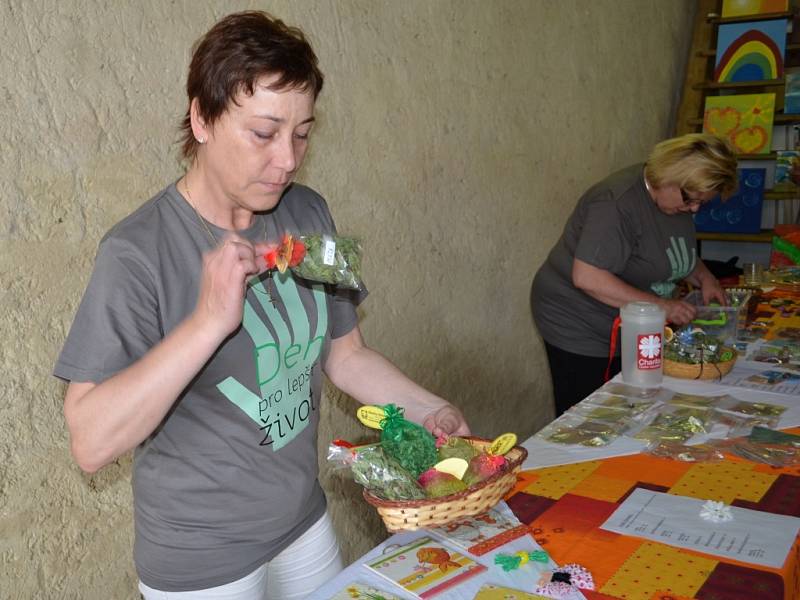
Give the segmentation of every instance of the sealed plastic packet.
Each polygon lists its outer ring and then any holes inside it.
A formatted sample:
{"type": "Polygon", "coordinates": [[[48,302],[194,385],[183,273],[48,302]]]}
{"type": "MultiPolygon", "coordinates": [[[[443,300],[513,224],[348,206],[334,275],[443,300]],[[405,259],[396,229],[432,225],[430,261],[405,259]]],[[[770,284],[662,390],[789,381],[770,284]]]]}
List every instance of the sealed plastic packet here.
{"type": "Polygon", "coordinates": [[[538,432],[535,436],[545,441],[561,444],[576,444],[596,447],[605,446],[621,435],[627,426],[621,424],[588,419],[578,414],[567,412],[538,432]]]}
{"type": "Polygon", "coordinates": [[[626,424],[641,420],[645,414],[658,404],[656,401],[599,392],[595,392],[591,395],[570,409],[570,412],[574,412],[592,420],[611,421],[626,424]]]}
{"type": "Polygon", "coordinates": [[[669,401],[669,404],[697,408],[709,408],[716,407],[728,396],[726,395],[709,396],[681,393],[675,393],[669,401]]]}
{"type": "Polygon", "coordinates": [[[352,237],[316,233],[296,236],[305,248],[305,255],[299,263],[291,267],[293,273],[299,277],[309,280],[331,284],[345,288],[359,290],[363,289],[361,251],[361,246],[359,241],[352,237]]]}
{"type": "Polygon", "coordinates": [[[602,387],[597,392],[619,395],[627,398],[636,400],[667,401],[674,394],[670,389],[658,387],[654,388],[644,388],[623,383],[617,382],[608,382],[602,387]]]}
{"type": "Polygon", "coordinates": [[[407,470],[403,469],[398,462],[388,456],[380,445],[376,444],[354,447],[344,447],[335,443],[329,446],[328,460],[334,469],[340,469],[349,468],[355,481],[377,496],[389,500],[409,500],[425,498],[426,494],[422,488],[407,470]]]}
{"type": "Polygon", "coordinates": [[[389,457],[393,458],[416,478],[423,472],[433,466],[438,460],[438,455],[435,439],[430,432],[422,426],[405,419],[403,415],[404,409],[393,404],[389,404],[383,407],[385,417],[380,421],[381,433],[381,444],[389,457]]]}
{"type": "Polygon", "coordinates": [[[650,422],[645,422],[639,427],[628,433],[634,438],[647,441],[659,440],[663,441],[684,442],[699,433],[707,433],[711,426],[715,421],[714,411],[710,409],[689,407],[668,404],[663,406],[650,422]]]}
{"type": "Polygon", "coordinates": [[[800,435],[792,434],[760,426],[754,426],[748,438],[750,441],[780,444],[794,447],[800,449],[800,435]]]}
{"type": "Polygon", "coordinates": [[[667,458],[683,462],[716,462],[724,459],[724,454],[715,447],[709,444],[687,445],[677,441],[671,441],[656,439],[646,446],[645,452],[652,455],[663,458],[667,458]]]}
{"type": "Polygon", "coordinates": [[[770,403],[758,402],[752,402],[740,400],[732,396],[727,396],[716,408],[728,411],[754,416],[779,418],[787,409],[787,407],[770,403]]]}
{"type": "Polygon", "coordinates": [[[770,427],[775,427],[779,421],[779,417],[771,416],[752,415],[720,410],[714,410],[715,421],[727,429],[725,436],[727,438],[746,436],[750,434],[753,428],[757,426],[770,427]]]}
{"type": "Polygon", "coordinates": [[[755,462],[777,467],[792,467],[800,464],[800,449],[782,444],[752,441],[747,438],[733,438],[735,439],[715,440],[708,443],[723,451],[755,462]]]}

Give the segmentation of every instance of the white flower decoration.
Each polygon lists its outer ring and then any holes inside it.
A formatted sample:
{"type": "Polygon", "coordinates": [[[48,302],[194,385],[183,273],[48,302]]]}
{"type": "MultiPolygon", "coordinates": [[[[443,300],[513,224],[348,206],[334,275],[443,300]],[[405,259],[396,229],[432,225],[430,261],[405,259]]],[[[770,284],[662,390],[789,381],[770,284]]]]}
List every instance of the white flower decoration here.
{"type": "Polygon", "coordinates": [[[730,521],[734,518],[731,511],[731,507],[726,505],[720,501],[707,500],[703,505],[700,512],[700,517],[708,521],[715,523],[730,521]]]}

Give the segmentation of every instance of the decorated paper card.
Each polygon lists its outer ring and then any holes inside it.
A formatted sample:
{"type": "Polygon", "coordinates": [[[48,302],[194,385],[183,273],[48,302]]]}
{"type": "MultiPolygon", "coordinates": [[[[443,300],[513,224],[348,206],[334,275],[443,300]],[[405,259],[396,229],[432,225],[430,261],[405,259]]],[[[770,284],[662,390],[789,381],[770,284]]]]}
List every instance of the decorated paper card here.
{"type": "Polygon", "coordinates": [[[788,10],[789,0],[723,0],[722,9],[722,16],[723,18],[775,13],[784,12],[788,10]]]}
{"type": "Polygon", "coordinates": [[[464,582],[485,571],[486,567],[428,537],[424,537],[366,564],[368,567],[381,576],[423,599],[433,597],[464,582]]]}
{"type": "Polygon", "coordinates": [[[782,77],[784,70],[784,60],[787,30],[787,19],[762,21],[719,25],[714,78],[717,82],[738,82],[768,80],[782,77]]]}
{"type": "Polygon", "coordinates": [[[765,94],[731,95],[725,96],[710,96],[706,98],[704,117],[703,131],[726,138],[731,142],[739,154],[760,154],[769,153],[771,147],[775,100],[775,93],[765,94]]]}
{"type": "Polygon", "coordinates": [[[374,587],[359,583],[354,583],[349,585],[329,600],[401,600],[398,596],[378,589],[374,587]]]}
{"type": "Polygon", "coordinates": [[[668,545],[767,567],[781,568],[794,543],[800,524],[800,518],[723,505],[709,506],[706,500],[636,488],[600,528],[625,535],[643,538],[668,545]]]}
{"type": "Polygon", "coordinates": [[[548,600],[548,597],[506,587],[490,584],[484,584],[480,589],[473,600],[548,600]]]}
{"type": "Polygon", "coordinates": [[[723,202],[719,196],[704,204],[694,216],[697,231],[708,232],[758,233],[761,229],[761,221],[766,172],[765,168],[740,168],[738,172],[738,188],[736,193],[723,202]]]}
{"type": "Polygon", "coordinates": [[[436,535],[476,556],[482,555],[529,533],[529,528],[512,515],[507,515],[494,508],[483,514],[454,521],[431,530],[436,535]]]}

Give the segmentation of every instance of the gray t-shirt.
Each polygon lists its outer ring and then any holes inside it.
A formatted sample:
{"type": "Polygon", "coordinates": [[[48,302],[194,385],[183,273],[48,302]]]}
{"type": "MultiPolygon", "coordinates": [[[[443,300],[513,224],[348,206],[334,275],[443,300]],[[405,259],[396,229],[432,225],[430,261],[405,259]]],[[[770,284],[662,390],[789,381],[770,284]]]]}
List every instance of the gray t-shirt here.
{"type": "MultiPolygon", "coordinates": [[[[249,289],[241,327],[222,344],[150,437],[135,450],[133,481],[136,537],[134,555],[139,577],[147,586],[166,591],[193,590],[217,586],[241,578],[278,554],[324,514],[325,499],[317,480],[317,432],[321,394],[321,369],[332,338],[341,337],[358,324],[355,307],[367,293],[353,293],[292,277],[288,272],[249,289]],[[273,306],[265,285],[278,300],[273,306]]],[[[54,370],[56,377],[79,382],[101,382],[138,360],[193,311],[198,295],[203,254],[214,246],[199,217],[172,184],[111,229],[100,243],[93,274],[54,370]]],[[[284,233],[336,232],[324,199],[309,188],[294,183],[271,213],[256,217],[251,228],[238,233],[251,240],[279,240],[284,233]]],[[[226,232],[206,222],[217,241],[226,232]]]]}
{"type": "Polygon", "coordinates": [[[691,214],[667,215],[661,211],[650,197],[644,184],[643,165],[638,164],[615,173],[591,188],[581,197],[560,238],[535,276],[531,292],[532,312],[540,334],[549,344],[574,354],[599,357],[608,356],[611,327],[619,309],[600,302],[575,287],[572,282],[572,267],[575,258],[612,273],[633,287],[665,297],[672,296],[676,283],[694,271],[697,261],[694,223],[691,214]]]}

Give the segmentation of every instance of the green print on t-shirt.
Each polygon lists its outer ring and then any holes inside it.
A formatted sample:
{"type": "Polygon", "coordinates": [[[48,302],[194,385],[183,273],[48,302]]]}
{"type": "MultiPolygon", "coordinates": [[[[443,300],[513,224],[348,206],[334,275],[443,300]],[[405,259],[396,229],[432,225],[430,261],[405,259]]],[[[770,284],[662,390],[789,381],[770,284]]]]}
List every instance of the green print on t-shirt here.
{"type": "Polygon", "coordinates": [[[244,304],[243,327],[253,340],[257,375],[260,395],[254,393],[230,376],[216,387],[254,421],[264,433],[263,445],[272,445],[273,452],[279,450],[305,429],[316,406],[312,392],[311,377],[313,368],[320,355],[327,328],[327,305],[323,285],[312,284],[314,303],[317,309],[316,332],[311,336],[309,319],[292,276],[289,272],[273,277],[272,295],[277,297],[286,309],[291,331],[271,301],[261,281],[253,284],[259,303],[276,331],[277,341],[247,299],[244,304]]]}
{"type": "Polygon", "coordinates": [[[696,265],[696,248],[693,247],[689,254],[685,238],[681,237],[677,239],[670,235],[670,246],[665,250],[671,267],[671,274],[668,280],[651,284],[651,288],[653,292],[662,297],[670,297],[676,286],[676,282],[682,280],[692,272],[696,265]]]}

